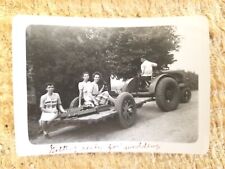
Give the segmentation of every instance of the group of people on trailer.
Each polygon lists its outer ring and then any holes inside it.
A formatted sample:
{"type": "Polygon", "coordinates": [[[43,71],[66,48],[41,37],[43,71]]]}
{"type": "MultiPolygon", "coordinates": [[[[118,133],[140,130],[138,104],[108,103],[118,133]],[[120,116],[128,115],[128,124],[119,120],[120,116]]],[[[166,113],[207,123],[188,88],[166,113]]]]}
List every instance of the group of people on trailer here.
{"type": "MultiPolygon", "coordinates": [[[[93,80],[92,82],[89,80],[90,76],[88,72],[84,72],[82,77],[83,81],[79,82],[78,86],[79,92],[79,107],[83,106],[82,105],[82,99],[85,100],[83,104],[87,106],[92,107],[100,105],[108,104],[108,101],[115,105],[115,98],[111,97],[108,91],[104,90],[105,86],[100,87],[99,82],[101,78],[101,74],[99,72],[95,72],[92,76],[93,80]]],[[[54,84],[52,83],[47,83],[46,85],[46,89],[47,93],[41,96],[40,102],[40,106],[42,113],[39,122],[39,124],[41,128],[40,133],[42,133],[46,136],[48,136],[47,126],[56,118],[58,117],[58,112],[66,113],[66,111],[62,106],[60,97],[58,93],[54,93],[54,84]]],[[[142,80],[147,81],[145,80],[150,80],[152,75],[152,67],[154,67],[158,65],[143,58],[141,58],[141,72],[142,80]]]]}
{"type": "Polygon", "coordinates": [[[79,95],[79,107],[81,106],[82,100],[83,98],[84,100],[84,105],[92,107],[100,105],[103,105],[108,104],[109,100],[112,104],[115,104],[115,100],[114,98],[110,96],[109,92],[104,90],[104,87],[105,89],[104,83],[100,89],[99,86],[100,88],[99,82],[101,78],[101,74],[99,72],[95,72],[92,76],[93,78],[93,82],[90,82],[89,79],[89,74],[88,72],[84,72],[83,75],[83,81],[78,83],[79,95]]]}
{"type": "MultiPolygon", "coordinates": [[[[82,77],[83,79],[84,80],[78,83],[79,95],[79,107],[83,106],[82,105],[82,98],[84,101],[84,105],[91,107],[107,104],[110,102],[115,105],[115,100],[114,98],[110,96],[109,92],[106,90],[104,85],[103,84],[101,88],[99,88],[99,82],[101,78],[101,74],[99,72],[95,72],[92,76],[93,77],[93,81],[92,82],[89,80],[90,76],[88,72],[84,72],[82,77]]],[[[46,85],[46,89],[47,93],[41,96],[40,102],[40,106],[42,113],[39,122],[39,124],[41,128],[40,132],[44,134],[44,136],[48,136],[48,132],[47,130],[48,126],[54,119],[58,117],[58,112],[66,113],[66,110],[63,108],[59,94],[54,92],[54,84],[52,83],[47,83],[46,85]]]]}

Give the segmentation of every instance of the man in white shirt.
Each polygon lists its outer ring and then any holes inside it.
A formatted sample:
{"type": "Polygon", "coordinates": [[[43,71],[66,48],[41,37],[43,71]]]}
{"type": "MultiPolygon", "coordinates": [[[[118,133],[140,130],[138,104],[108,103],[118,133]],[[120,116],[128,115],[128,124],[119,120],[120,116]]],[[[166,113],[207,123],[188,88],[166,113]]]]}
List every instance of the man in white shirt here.
{"type": "Polygon", "coordinates": [[[40,128],[41,126],[41,131],[39,132],[43,132],[44,136],[48,136],[48,132],[47,130],[48,126],[54,119],[58,117],[59,111],[65,113],[66,111],[62,106],[60,97],[58,93],[54,93],[54,84],[52,83],[47,83],[46,85],[46,89],[47,93],[41,96],[40,101],[40,108],[42,112],[39,122],[40,128]]]}
{"type": "Polygon", "coordinates": [[[144,81],[141,83],[145,83],[151,80],[152,75],[153,71],[153,67],[157,67],[157,63],[151,62],[142,57],[141,60],[142,64],[141,65],[141,79],[144,81]]]}

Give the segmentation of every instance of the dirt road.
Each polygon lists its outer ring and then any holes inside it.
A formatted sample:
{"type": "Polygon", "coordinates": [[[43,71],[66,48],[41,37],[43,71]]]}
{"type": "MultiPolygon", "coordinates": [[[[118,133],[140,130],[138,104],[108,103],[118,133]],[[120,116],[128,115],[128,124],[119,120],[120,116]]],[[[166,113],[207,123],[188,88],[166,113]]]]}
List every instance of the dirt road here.
{"type": "Polygon", "coordinates": [[[192,142],[196,141],[198,134],[198,92],[196,91],[192,93],[192,98],[190,102],[186,104],[180,104],[177,110],[169,112],[162,112],[157,106],[155,102],[148,103],[144,104],[142,108],[138,109],[138,112],[136,124],[131,127],[127,129],[121,129],[119,125],[118,120],[114,118],[99,122],[95,124],[87,124],[84,126],[79,126],[81,127],[75,125],[65,126],[54,131],[50,133],[51,138],[47,138],[40,136],[30,140],[33,144],[53,143],[70,142],[93,141],[149,141],[172,142],[192,142]]]}

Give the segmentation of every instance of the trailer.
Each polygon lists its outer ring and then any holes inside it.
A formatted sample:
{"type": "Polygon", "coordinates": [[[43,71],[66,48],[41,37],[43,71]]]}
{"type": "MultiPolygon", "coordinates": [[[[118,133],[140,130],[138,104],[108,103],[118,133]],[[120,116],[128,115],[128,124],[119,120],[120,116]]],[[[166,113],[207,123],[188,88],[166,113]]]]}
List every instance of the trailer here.
{"type": "Polygon", "coordinates": [[[136,121],[137,113],[137,109],[142,107],[144,103],[154,101],[156,101],[156,103],[161,110],[165,112],[171,111],[177,109],[179,103],[186,103],[190,101],[191,97],[191,91],[188,85],[185,80],[185,77],[183,71],[164,71],[156,76],[149,82],[145,86],[140,89],[140,77],[135,77],[128,80],[126,82],[122,89],[121,93],[115,97],[116,101],[115,105],[109,104],[92,107],[83,105],[80,107],[78,107],[79,102],[79,98],[77,97],[72,100],[69,107],[65,113],[60,114],[56,120],[63,120],[77,122],[85,122],[89,123],[96,122],[112,117],[117,117],[121,127],[123,128],[127,128],[133,125],[136,121]]]}

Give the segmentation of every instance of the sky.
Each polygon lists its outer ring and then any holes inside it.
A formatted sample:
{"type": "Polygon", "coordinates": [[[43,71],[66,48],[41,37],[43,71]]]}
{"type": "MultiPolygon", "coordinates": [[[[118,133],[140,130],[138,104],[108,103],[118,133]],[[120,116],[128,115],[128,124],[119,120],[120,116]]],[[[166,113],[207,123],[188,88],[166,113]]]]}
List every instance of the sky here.
{"type": "Polygon", "coordinates": [[[179,51],[174,53],[174,57],[177,61],[170,65],[170,69],[183,69],[189,71],[196,72],[194,73],[199,73],[200,71],[199,58],[200,55],[202,55],[202,47],[201,40],[202,40],[201,36],[202,34],[198,31],[202,31],[197,29],[196,28],[191,26],[187,27],[187,25],[185,26],[181,26],[177,27],[177,34],[181,35],[181,39],[180,46],[181,46],[179,51]]]}
{"type": "MultiPolygon", "coordinates": [[[[177,61],[170,65],[169,66],[171,70],[182,70],[194,72],[198,74],[199,74],[201,70],[201,66],[205,66],[198,63],[200,63],[205,64],[201,62],[200,56],[204,55],[203,54],[202,51],[206,49],[203,49],[202,39],[203,39],[200,27],[195,24],[191,25],[190,23],[185,24],[177,26],[177,34],[181,36],[180,47],[179,51],[178,52],[174,52],[174,57],[177,61]]],[[[112,84],[112,88],[115,89],[120,89],[124,84],[124,83],[121,79],[119,80],[113,79],[111,80],[112,84]]]]}

